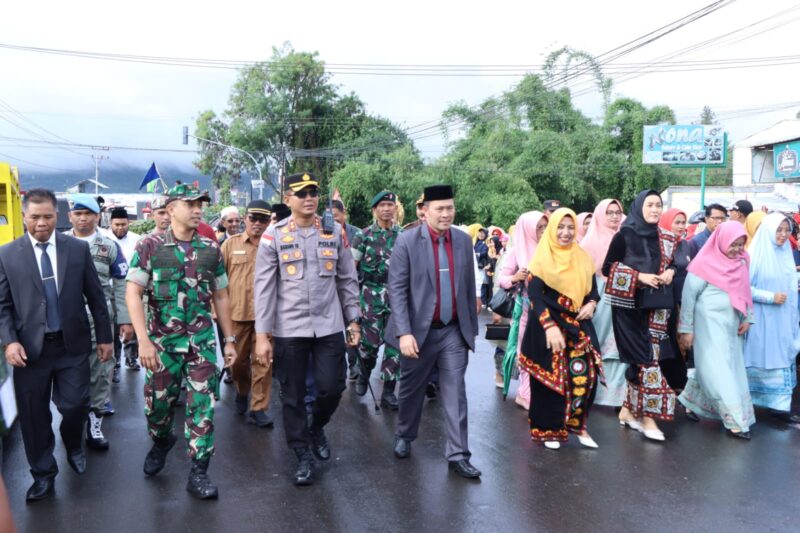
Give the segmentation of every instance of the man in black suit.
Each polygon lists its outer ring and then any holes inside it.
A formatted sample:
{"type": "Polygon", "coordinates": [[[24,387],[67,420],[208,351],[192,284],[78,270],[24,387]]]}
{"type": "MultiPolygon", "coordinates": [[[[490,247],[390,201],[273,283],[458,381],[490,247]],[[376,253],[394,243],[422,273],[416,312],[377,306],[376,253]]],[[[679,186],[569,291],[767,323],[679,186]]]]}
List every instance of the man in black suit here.
{"type": "Polygon", "coordinates": [[[82,433],[89,409],[89,355],[91,348],[91,331],[85,308],[88,303],[96,328],[98,358],[108,360],[113,353],[111,324],[103,291],[87,243],[56,232],[57,200],[51,190],[31,189],[23,200],[24,220],[27,234],[0,248],[0,340],[5,346],[5,358],[14,368],[14,383],[24,446],[34,482],[25,496],[28,502],[40,500],[52,493],[58,468],[53,454],[55,438],[51,428],[52,420],[49,403],[52,399],[63,418],[60,429],[70,466],[80,475],[86,470],[86,457],[82,447],[82,433]]]}

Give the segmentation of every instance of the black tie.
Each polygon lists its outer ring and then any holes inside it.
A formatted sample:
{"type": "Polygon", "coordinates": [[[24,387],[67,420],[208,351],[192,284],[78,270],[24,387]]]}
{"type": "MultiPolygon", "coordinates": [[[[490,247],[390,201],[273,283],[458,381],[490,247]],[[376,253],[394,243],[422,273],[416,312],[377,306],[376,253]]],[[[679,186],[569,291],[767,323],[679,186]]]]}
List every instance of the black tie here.
{"type": "Polygon", "coordinates": [[[50,332],[60,331],[61,329],[58,307],[58,292],[51,261],[47,252],[48,243],[36,243],[42,252],[40,263],[41,268],[42,280],[45,296],[47,308],[46,312],[47,320],[47,331],[50,332]]]}

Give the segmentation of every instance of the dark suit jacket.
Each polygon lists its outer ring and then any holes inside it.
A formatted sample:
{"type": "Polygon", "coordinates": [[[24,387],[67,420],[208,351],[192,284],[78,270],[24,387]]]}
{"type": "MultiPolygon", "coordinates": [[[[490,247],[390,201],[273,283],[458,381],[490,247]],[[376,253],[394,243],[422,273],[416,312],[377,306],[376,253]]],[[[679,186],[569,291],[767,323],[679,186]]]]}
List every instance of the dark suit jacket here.
{"type": "MultiPolygon", "coordinates": [[[[99,344],[112,342],[113,335],[106,300],[87,243],[56,232],[57,271],[59,298],[59,315],[67,354],[73,355],[88,354],[91,350],[91,331],[85,305],[89,306],[96,328],[96,337],[99,344]]],[[[4,343],[19,342],[23,345],[29,361],[35,361],[40,355],[46,330],[46,306],[43,286],[34,250],[27,234],[0,248],[0,340],[4,343]]]]}
{"type": "MultiPolygon", "coordinates": [[[[433,245],[427,223],[403,231],[395,242],[390,260],[388,291],[391,314],[385,333],[384,341],[393,346],[399,347],[398,337],[405,334],[413,334],[420,348],[428,335],[436,304],[436,277],[439,271],[434,263],[433,245]]],[[[468,347],[473,351],[478,328],[475,289],[475,277],[472,240],[465,232],[452,227],[451,231],[454,261],[456,308],[460,331],[468,347]]]]}

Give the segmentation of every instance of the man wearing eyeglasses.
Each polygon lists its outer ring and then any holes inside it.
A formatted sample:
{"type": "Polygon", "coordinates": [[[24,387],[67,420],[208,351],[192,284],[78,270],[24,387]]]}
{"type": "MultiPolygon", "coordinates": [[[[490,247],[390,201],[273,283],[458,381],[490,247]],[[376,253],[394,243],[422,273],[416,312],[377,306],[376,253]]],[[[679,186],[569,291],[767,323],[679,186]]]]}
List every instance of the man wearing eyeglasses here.
{"type": "Polygon", "coordinates": [[[255,347],[255,315],[253,291],[256,256],[262,235],[267,228],[272,214],[269,204],[262,200],[253,200],[246,208],[244,232],[230,236],[225,240],[221,247],[229,282],[230,308],[233,325],[233,334],[237,340],[235,345],[237,354],[230,368],[236,391],[236,410],[241,415],[246,415],[246,422],[262,428],[273,427],[273,421],[267,412],[271,395],[272,373],[272,366],[251,356],[255,347]]]}
{"type": "Polygon", "coordinates": [[[705,211],[705,222],[706,226],[704,230],[696,235],[689,241],[690,249],[690,257],[695,257],[700,250],[705,244],[718,225],[726,221],[728,217],[728,210],[723,206],[717,203],[706,206],[705,211]]]}
{"type": "Polygon", "coordinates": [[[255,317],[256,340],[255,359],[268,366],[273,361],[273,352],[270,341],[273,337],[275,370],[281,384],[282,413],[288,445],[296,454],[298,462],[293,478],[294,485],[309,485],[313,483],[314,456],[323,461],[330,460],[331,453],[324,429],[337,407],[345,387],[345,337],[342,333],[342,325],[347,323],[347,345],[357,346],[360,339],[358,288],[356,270],[346,235],[340,224],[335,223],[332,231],[325,231],[320,217],[316,214],[319,203],[319,183],[312,173],[306,172],[287,177],[284,200],[291,210],[291,216],[269,227],[262,238],[257,254],[255,276],[255,317]],[[310,364],[317,393],[313,405],[313,422],[308,428],[305,405],[306,379],[310,364]]]}

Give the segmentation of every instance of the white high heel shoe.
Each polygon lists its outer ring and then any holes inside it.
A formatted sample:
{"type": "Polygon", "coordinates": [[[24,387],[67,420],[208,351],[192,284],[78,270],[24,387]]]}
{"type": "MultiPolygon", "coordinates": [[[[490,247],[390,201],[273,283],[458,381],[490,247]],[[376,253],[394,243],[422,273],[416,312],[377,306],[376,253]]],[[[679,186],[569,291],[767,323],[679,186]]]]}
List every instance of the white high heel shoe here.
{"type": "Polygon", "coordinates": [[[626,426],[639,432],[643,432],[644,430],[641,422],[635,419],[627,420],[619,419],[619,424],[624,427],[626,426]]]}
{"type": "Polygon", "coordinates": [[[581,445],[585,447],[595,449],[599,448],[598,444],[588,435],[582,436],[584,435],[578,435],[578,439],[581,445]]]}
{"type": "Polygon", "coordinates": [[[651,440],[658,441],[660,442],[665,441],[665,435],[661,430],[657,429],[644,429],[643,427],[642,432],[645,437],[651,440]]]}
{"type": "Polygon", "coordinates": [[[544,444],[545,447],[552,450],[556,450],[560,449],[560,445],[561,446],[559,441],[545,441],[544,444]]]}

